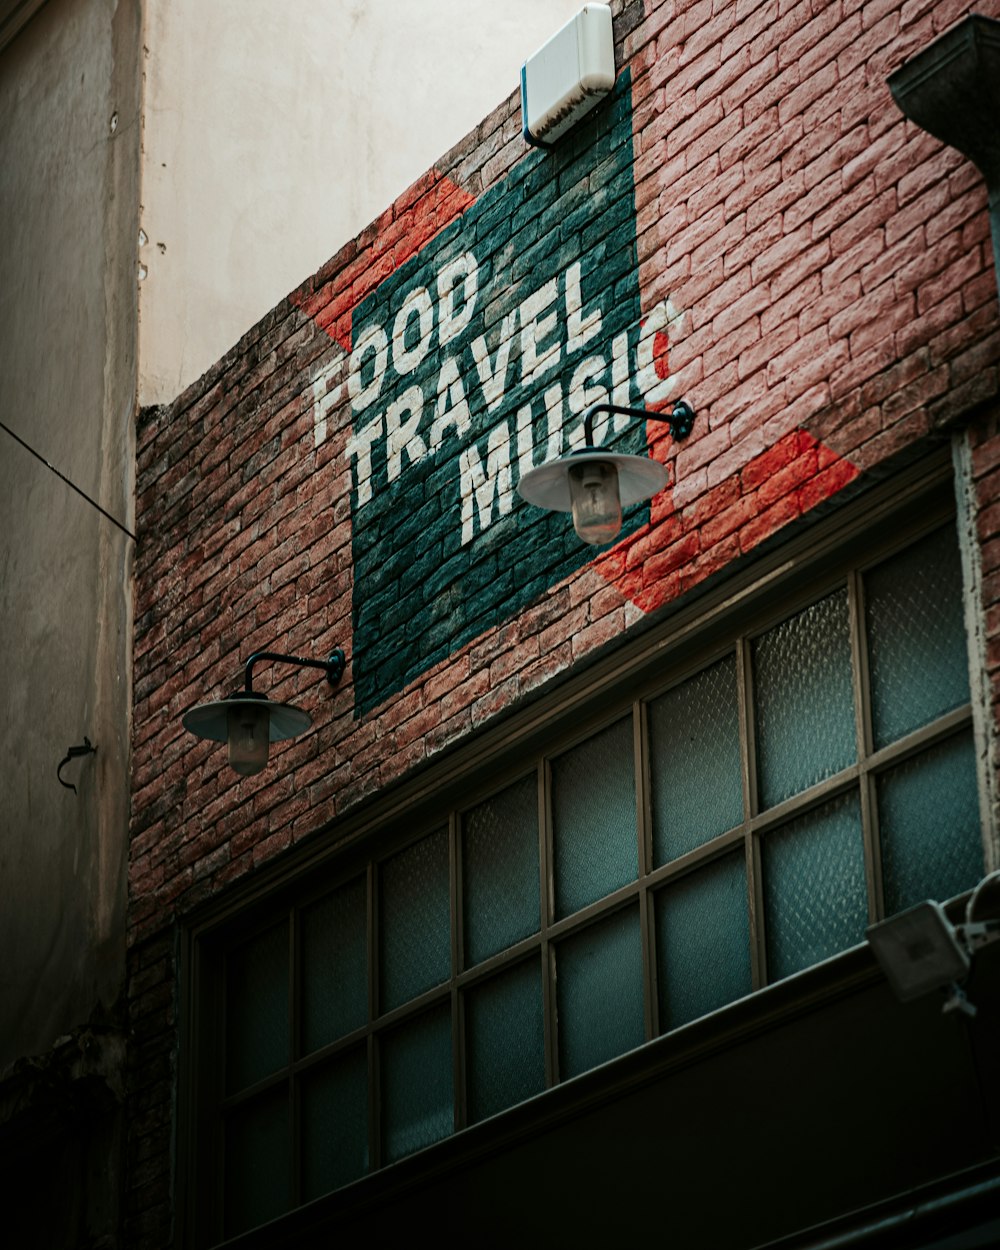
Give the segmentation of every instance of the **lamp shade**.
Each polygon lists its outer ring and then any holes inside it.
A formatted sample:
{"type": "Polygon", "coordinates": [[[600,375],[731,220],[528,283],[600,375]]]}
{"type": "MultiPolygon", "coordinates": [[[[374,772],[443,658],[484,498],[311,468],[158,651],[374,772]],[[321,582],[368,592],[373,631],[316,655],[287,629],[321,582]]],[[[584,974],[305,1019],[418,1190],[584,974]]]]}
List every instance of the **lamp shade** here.
{"type": "Polygon", "coordinates": [[[574,452],[535,468],[521,478],[517,486],[518,493],[529,503],[548,510],[572,512],[572,504],[569,477],[570,466],[583,465],[590,462],[614,465],[617,470],[619,495],[623,507],[654,496],[666,486],[668,478],[667,470],[661,463],[647,457],[608,452],[595,448],[583,451],[574,452]]]}
{"type": "Polygon", "coordinates": [[[588,543],[603,544],[613,541],[621,526],[621,508],[652,497],[666,486],[668,478],[667,470],[660,462],[645,457],[588,448],[559,458],[532,470],[521,478],[517,487],[518,493],[529,503],[548,510],[572,512],[576,533],[588,543]]]}
{"type": "Polygon", "coordinates": [[[262,694],[239,692],[230,698],[197,706],[186,713],[181,720],[185,728],[201,737],[228,743],[230,764],[240,775],[251,775],[261,770],[267,762],[269,743],[294,737],[306,731],[312,725],[312,719],[307,713],[292,705],[272,702],[262,694]]]}

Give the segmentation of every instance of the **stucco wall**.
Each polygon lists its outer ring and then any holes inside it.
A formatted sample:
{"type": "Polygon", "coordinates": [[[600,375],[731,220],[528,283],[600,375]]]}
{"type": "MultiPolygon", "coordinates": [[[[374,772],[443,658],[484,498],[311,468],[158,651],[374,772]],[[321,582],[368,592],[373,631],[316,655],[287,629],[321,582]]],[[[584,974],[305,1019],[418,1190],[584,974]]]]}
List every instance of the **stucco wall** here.
{"type": "Polygon", "coordinates": [[[300,0],[291,11],[262,1],[206,5],[196,0],[148,0],[146,33],[141,314],[141,398],[144,403],[168,402],[212,364],[256,320],[374,216],[517,85],[520,65],[580,7],[578,0],[508,0],[503,5],[447,0],[432,3],[300,0]]]}
{"type": "MultiPolygon", "coordinates": [[[[4,656],[0,713],[0,749],[6,762],[0,778],[0,942],[5,952],[0,978],[0,1068],[19,1055],[42,1053],[62,1034],[111,1009],[122,991],[129,754],[132,541],[5,432],[0,430],[0,647],[4,656]],[[73,762],[63,776],[77,785],[77,795],[57,784],[56,768],[68,748],[87,736],[98,753],[73,762]]],[[[128,529],[132,522],[136,337],[134,235],[138,196],[139,5],[131,0],[51,0],[0,53],[0,168],[0,286],[5,316],[0,351],[2,422],[128,529]]]]}

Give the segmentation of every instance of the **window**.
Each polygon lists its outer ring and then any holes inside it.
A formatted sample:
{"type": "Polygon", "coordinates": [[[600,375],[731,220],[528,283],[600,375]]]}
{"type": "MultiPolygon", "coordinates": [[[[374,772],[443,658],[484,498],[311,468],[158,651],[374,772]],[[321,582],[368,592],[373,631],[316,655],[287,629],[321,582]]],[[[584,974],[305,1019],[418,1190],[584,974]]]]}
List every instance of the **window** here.
{"type": "Polygon", "coordinates": [[[216,1237],[232,1235],[384,1166],[863,940],[867,923],[927,897],[946,898],[975,885],[983,869],[959,556],[953,522],[939,520],[896,546],[864,544],[827,560],[819,580],[790,579],[780,598],[719,614],[727,628],[700,631],[708,650],[677,645],[673,669],[647,665],[615,707],[596,697],[538,748],[491,760],[463,801],[425,805],[416,827],[398,818],[318,879],[315,872],[261,909],[258,928],[219,923],[205,944],[205,1001],[222,1002],[221,1016],[198,1033],[211,1065],[198,1108],[223,1158],[221,1192],[208,1203],[216,1237]]]}

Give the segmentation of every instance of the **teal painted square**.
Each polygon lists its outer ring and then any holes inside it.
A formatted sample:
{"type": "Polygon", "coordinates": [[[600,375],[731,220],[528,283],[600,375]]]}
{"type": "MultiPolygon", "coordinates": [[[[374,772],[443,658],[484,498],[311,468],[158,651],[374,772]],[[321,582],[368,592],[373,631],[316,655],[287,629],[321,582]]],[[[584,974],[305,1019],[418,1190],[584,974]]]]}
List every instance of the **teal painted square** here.
{"type": "MultiPolygon", "coordinates": [[[[519,475],[579,441],[582,409],[601,398],[641,405],[635,379],[641,315],[636,254],[630,84],[626,71],[611,95],[552,152],[530,152],[501,183],[490,189],[353,309],[351,480],[352,484],[354,677],[357,715],[369,711],[470,640],[516,615],[551,587],[593,559],[596,551],[577,539],[567,514],[548,514],[523,502],[515,490],[519,475]]],[[[645,424],[636,419],[611,430],[607,443],[622,451],[646,455],[645,424]]],[[[648,504],[626,510],[623,537],[649,521],[648,504]]]]}

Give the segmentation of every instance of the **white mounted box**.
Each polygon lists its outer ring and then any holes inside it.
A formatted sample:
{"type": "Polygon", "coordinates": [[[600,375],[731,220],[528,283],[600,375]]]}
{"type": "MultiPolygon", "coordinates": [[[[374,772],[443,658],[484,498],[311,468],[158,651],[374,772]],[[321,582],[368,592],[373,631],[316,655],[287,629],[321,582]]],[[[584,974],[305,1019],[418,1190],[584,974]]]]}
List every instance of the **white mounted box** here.
{"type": "Polygon", "coordinates": [[[522,120],[524,137],[530,144],[548,147],[571,127],[612,90],[615,80],[614,51],[611,8],[605,4],[588,4],[521,67],[522,120]]]}

